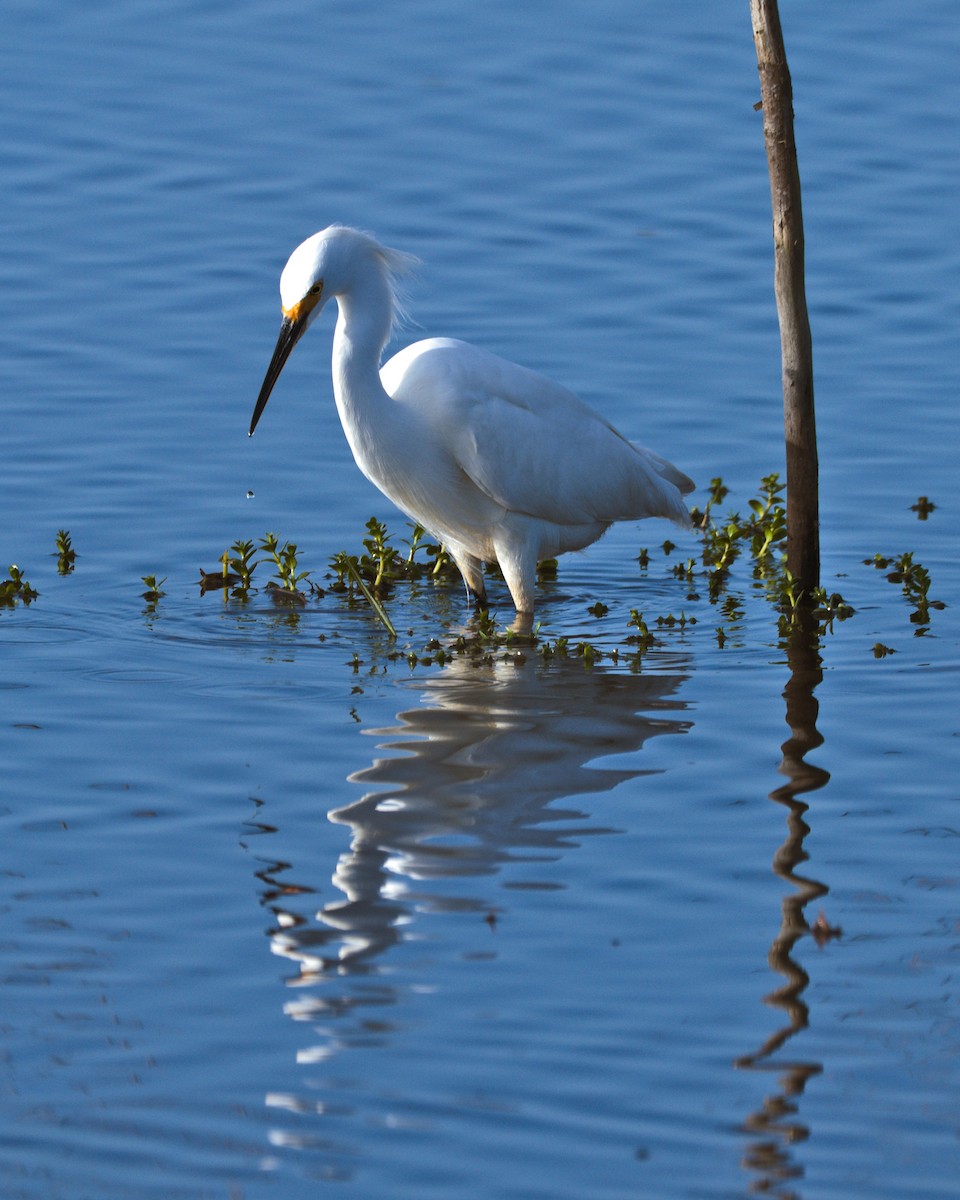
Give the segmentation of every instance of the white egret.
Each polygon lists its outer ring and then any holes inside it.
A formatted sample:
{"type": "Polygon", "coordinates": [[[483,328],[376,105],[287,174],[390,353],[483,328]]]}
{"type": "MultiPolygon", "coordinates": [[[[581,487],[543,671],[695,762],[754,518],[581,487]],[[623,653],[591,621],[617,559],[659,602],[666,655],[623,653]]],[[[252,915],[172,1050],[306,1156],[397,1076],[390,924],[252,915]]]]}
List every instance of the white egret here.
{"type": "Polygon", "coordinates": [[[614,522],[662,515],[686,527],[691,522],[681,496],[694,490],[692,481],[665,459],[631,442],[574,394],[541,375],[464,342],[434,337],[407,346],[381,367],[380,362],[397,311],[396,282],[417,261],[354,229],[333,225],[307,239],[293,252],[281,275],[282,328],[254,410],[249,433],[253,433],[277,379],[293,347],[332,296],[339,302],[332,357],[333,390],[342,426],[358,467],[396,506],[442,542],[458,566],[469,591],[481,602],[486,599],[482,563],[498,563],[522,622],[533,613],[537,562],[593,544],[614,522]]]}

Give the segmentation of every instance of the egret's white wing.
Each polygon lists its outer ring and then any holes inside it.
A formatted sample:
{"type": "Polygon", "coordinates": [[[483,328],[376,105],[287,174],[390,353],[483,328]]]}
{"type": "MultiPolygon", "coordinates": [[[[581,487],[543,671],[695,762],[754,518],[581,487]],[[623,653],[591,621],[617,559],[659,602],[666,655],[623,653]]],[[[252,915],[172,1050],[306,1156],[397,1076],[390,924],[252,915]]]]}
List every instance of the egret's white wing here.
{"type": "Polygon", "coordinates": [[[386,391],[425,419],[444,440],[457,464],[480,489],[505,508],[564,525],[619,521],[661,514],[686,523],[687,515],[679,492],[691,490],[691,482],[665,460],[628,442],[601,416],[572,393],[540,375],[465,343],[447,339],[430,339],[403,350],[382,369],[386,391]]]}

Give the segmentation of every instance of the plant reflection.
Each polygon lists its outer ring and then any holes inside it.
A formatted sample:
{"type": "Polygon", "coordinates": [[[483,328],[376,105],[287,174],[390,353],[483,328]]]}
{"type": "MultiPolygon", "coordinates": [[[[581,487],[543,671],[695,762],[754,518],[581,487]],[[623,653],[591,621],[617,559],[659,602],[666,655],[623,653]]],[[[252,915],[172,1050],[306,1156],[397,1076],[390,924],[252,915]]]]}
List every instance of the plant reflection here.
{"type": "Polygon", "coordinates": [[[798,1195],[787,1183],[803,1176],[803,1167],[795,1161],[791,1148],[809,1137],[809,1130],[798,1118],[798,1101],[811,1077],[822,1072],[822,1065],[815,1062],[772,1060],[772,1056],[809,1024],[809,1008],[803,996],[809,982],[808,974],[791,955],[795,944],[806,934],[817,935],[821,923],[811,926],[804,914],[807,904],[829,891],[825,884],[797,873],[798,866],[809,858],[802,843],[811,829],[803,819],[810,806],[798,797],[825,786],[830,777],[828,772],[807,762],[806,755],[824,743],[817,729],[818,702],[814,693],[823,676],[818,637],[811,631],[797,631],[787,648],[790,676],[783,693],[790,736],[783,744],[780,771],[788,780],[769,796],[787,809],[787,836],[773,857],[773,871],[793,889],[782,898],[781,925],[768,951],[768,964],[787,981],[764,999],[766,1003],[783,1011],[788,1021],[755,1051],[735,1061],[740,1068],[781,1072],[777,1091],[766,1097],[760,1109],[746,1119],[742,1128],[755,1139],[748,1146],[743,1165],[757,1174],[750,1191],[792,1200],[798,1195]]]}

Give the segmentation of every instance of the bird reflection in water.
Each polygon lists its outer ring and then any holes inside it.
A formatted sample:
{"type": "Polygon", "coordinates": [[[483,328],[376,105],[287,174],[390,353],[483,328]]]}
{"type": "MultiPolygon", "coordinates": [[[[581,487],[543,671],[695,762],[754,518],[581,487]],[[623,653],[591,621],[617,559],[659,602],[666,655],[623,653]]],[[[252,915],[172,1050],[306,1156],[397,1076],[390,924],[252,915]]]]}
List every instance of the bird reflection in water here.
{"type": "Polygon", "coordinates": [[[396,727],[370,731],[377,740],[375,760],[349,778],[369,789],[363,797],[330,813],[330,820],[350,827],[350,847],[341,856],[332,879],[344,898],[325,904],[311,921],[286,910],[277,880],[263,876],[273,888],[269,902],[278,920],[271,936],[273,950],[297,963],[298,973],[287,982],[310,991],[286,1008],[290,1016],[307,1020],[362,1005],[392,1003],[395,997],[378,976],[378,960],[407,933],[420,913],[442,911],[491,914],[489,894],[463,886],[468,879],[496,874],[507,862],[554,860],[584,837],[609,831],[571,803],[575,797],[602,793],[649,772],[633,767],[595,766],[598,758],[637,752],[650,737],[686,731],[690,724],[676,715],[684,706],[675,697],[684,675],[614,675],[573,663],[542,669],[501,664],[481,669],[456,661],[440,674],[416,682],[418,704],[399,713],[396,727]],[[339,996],[309,986],[344,979],[339,996]]]}

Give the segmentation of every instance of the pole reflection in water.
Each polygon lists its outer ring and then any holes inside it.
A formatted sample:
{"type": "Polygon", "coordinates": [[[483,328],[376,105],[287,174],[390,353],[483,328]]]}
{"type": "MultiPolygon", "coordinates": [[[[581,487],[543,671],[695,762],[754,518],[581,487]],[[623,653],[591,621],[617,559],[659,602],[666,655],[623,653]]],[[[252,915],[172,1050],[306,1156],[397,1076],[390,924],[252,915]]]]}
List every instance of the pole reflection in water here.
{"type": "Polygon", "coordinates": [[[402,998],[383,956],[416,929],[431,912],[462,912],[495,920],[488,886],[478,882],[512,863],[554,861],[588,835],[611,832],[572,803],[573,798],[604,793],[624,781],[649,773],[637,768],[592,766],[600,758],[637,752],[649,738],[690,728],[677,714],[685,706],[674,697],[684,675],[614,675],[578,663],[476,666],[454,662],[440,673],[411,683],[419,693],[417,704],[398,713],[396,726],[369,732],[378,740],[372,764],[348,777],[368,789],[364,796],[329,813],[329,819],[350,829],[350,841],[331,878],[342,897],[325,904],[310,917],[294,911],[296,894],[312,889],[284,885],[285,862],[259,874],[277,923],[270,932],[272,949],[297,965],[287,984],[302,991],[284,1007],[290,1018],[311,1023],[315,1044],[299,1051],[298,1061],[320,1063],[356,1047],[387,1046],[394,1028],[388,1021],[363,1019],[371,1007],[393,1006],[402,998]]]}
{"type": "Polygon", "coordinates": [[[786,1042],[809,1025],[809,1007],[803,998],[810,976],[791,955],[796,942],[806,934],[818,935],[818,927],[812,927],[805,916],[806,905],[828,892],[826,885],[796,872],[799,865],[809,859],[802,843],[811,829],[803,819],[810,806],[798,797],[824,787],[831,777],[826,771],[807,762],[804,757],[824,743],[817,728],[818,706],[815,691],[823,676],[818,637],[813,631],[795,633],[788,650],[789,679],[783,693],[790,736],[783,744],[780,771],[788,780],[769,797],[787,809],[787,836],[773,858],[773,871],[792,886],[782,900],[780,927],[767,954],[770,967],[787,981],[764,999],[767,1004],[783,1011],[788,1021],[755,1051],[736,1060],[737,1067],[780,1072],[779,1090],[766,1097],[760,1109],[745,1120],[743,1128],[751,1137],[743,1165],[756,1174],[750,1191],[792,1200],[799,1196],[786,1182],[803,1177],[803,1167],[796,1161],[792,1148],[809,1138],[809,1130],[798,1118],[798,1102],[810,1078],[822,1071],[821,1063],[771,1059],[786,1042]]]}

